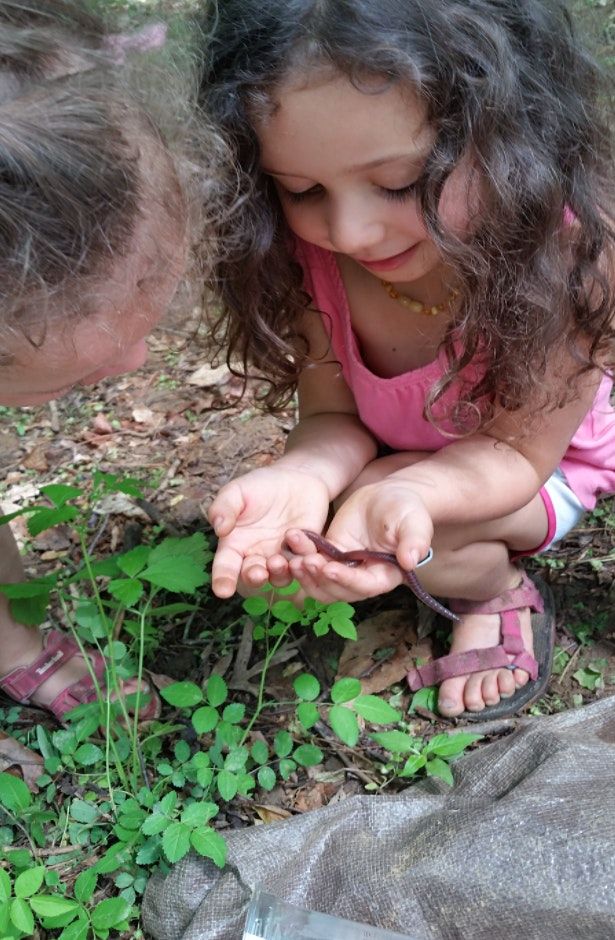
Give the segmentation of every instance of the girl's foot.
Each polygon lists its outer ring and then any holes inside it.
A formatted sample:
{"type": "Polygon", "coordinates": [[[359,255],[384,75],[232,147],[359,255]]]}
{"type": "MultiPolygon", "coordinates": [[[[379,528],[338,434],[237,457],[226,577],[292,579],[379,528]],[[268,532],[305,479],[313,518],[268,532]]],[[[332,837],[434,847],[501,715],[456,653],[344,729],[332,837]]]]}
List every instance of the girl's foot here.
{"type": "MultiPolygon", "coordinates": [[[[466,711],[479,712],[488,706],[497,705],[501,698],[509,698],[530,680],[529,674],[524,670],[491,669],[444,680],[439,687],[438,710],[445,717],[455,717],[466,711]]],[[[456,654],[475,649],[483,649],[497,646],[501,641],[499,614],[467,614],[454,626],[450,654],[456,654]]],[[[524,647],[529,653],[533,654],[533,635],[529,607],[518,609],[524,647]]]]}
{"type": "MultiPolygon", "coordinates": [[[[46,635],[46,646],[43,645],[43,636],[38,630],[24,627],[21,636],[23,641],[12,658],[6,654],[0,658],[0,688],[16,700],[48,709],[61,721],[64,714],[81,701],[89,701],[95,698],[95,688],[87,665],[76,644],[69,635],[53,629],[46,635]]],[[[141,718],[156,717],[159,702],[155,693],[146,683],[141,682],[141,691],[148,698],[140,707],[141,718]]],[[[101,685],[101,678],[104,674],[104,662],[96,650],[85,647],[101,685]]],[[[122,690],[125,696],[137,692],[139,685],[135,678],[122,681],[122,690]]]]}

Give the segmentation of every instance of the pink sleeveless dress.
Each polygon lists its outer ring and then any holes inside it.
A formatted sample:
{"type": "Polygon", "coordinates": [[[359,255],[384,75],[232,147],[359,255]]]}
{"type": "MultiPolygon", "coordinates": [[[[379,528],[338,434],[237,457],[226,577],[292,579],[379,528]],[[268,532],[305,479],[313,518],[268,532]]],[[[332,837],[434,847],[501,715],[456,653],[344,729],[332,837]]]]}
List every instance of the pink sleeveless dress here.
{"type": "MultiPolygon", "coordinates": [[[[443,434],[423,417],[424,403],[431,387],[443,374],[445,364],[443,354],[424,366],[398,376],[387,378],[374,375],[362,360],[358,343],[352,329],[347,296],[334,254],[298,239],[296,256],[304,271],[304,283],[315,307],[322,313],[325,329],[330,336],[332,353],[339,362],[345,380],[353,393],[361,421],[379,441],[396,451],[407,450],[436,451],[452,443],[446,432],[454,430],[443,421],[443,434]]],[[[615,412],[609,402],[613,381],[606,375],[600,385],[591,408],[573,437],[560,466],[570,487],[584,507],[593,509],[600,494],[615,493],[615,412]]],[[[459,399],[460,383],[450,389],[439,403],[442,416],[459,399]]],[[[474,378],[471,369],[463,373],[470,382],[474,378]]]]}

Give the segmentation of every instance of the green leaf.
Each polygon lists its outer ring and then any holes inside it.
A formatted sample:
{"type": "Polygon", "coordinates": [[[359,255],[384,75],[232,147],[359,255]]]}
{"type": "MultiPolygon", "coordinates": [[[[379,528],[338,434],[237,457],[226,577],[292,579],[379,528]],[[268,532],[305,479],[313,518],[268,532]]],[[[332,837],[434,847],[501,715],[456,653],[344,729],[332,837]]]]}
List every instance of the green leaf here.
{"type": "Polygon", "coordinates": [[[272,790],[276,782],[276,775],[272,768],[264,766],[259,768],[257,775],[258,783],[263,789],[268,791],[272,790]]]}
{"type": "Polygon", "coordinates": [[[83,766],[91,766],[102,760],[104,756],[102,749],[96,745],[89,742],[78,747],[74,754],[74,758],[77,763],[83,766]]]}
{"type": "Polygon", "coordinates": [[[169,862],[173,863],[178,861],[186,855],[190,847],[190,827],[183,823],[177,821],[170,824],[165,830],[162,837],[162,847],[165,855],[169,862]]]}
{"type": "Polygon", "coordinates": [[[199,708],[192,714],[191,719],[193,726],[198,734],[204,734],[213,730],[218,723],[220,717],[218,711],[210,705],[206,705],[199,708]]]}
{"type": "Polygon", "coordinates": [[[132,607],[139,599],[142,595],[144,590],[142,582],[137,579],[115,579],[109,582],[107,586],[109,593],[121,603],[124,607],[132,607]]]}
{"type": "Polygon", "coordinates": [[[222,677],[216,674],[212,674],[208,679],[206,689],[206,694],[207,700],[212,707],[217,707],[223,704],[226,700],[228,695],[228,691],[226,683],[222,677]]]}
{"type": "Polygon", "coordinates": [[[26,784],[19,778],[5,772],[0,773],[0,803],[12,812],[19,814],[31,804],[32,798],[29,790],[26,784]]]}
{"type": "Polygon", "coordinates": [[[353,700],[361,694],[361,684],[358,678],[347,677],[339,680],[334,684],[331,690],[331,698],[334,703],[339,704],[353,700]]]}
{"type": "Polygon", "coordinates": [[[422,751],[427,755],[432,754],[438,757],[449,758],[457,756],[463,752],[468,746],[481,739],[483,735],[460,732],[449,734],[440,734],[433,737],[426,745],[422,751]]]}
{"type": "Polygon", "coordinates": [[[307,673],[303,673],[296,677],[293,682],[293,687],[298,697],[307,702],[316,700],[320,693],[320,683],[316,677],[307,673]]]}
{"type": "Polygon", "coordinates": [[[131,906],[124,898],[118,897],[106,899],[97,904],[92,912],[91,919],[93,927],[97,930],[109,930],[118,925],[128,917],[130,913],[131,906]]]}
{"type": "Polygon", "coordinates": [[[99,810],[95,803],[85,801],[81,799],[75,798],[71,801],[70,810],[70,814],[72,818],[81,823],[88,824],[94,823],[99,817],[99,810]]]}
{"type": "Polygon", "coordinates": [[[150,546],[142,545],[138,545],[130,551],[118,556],[116,560],[120,570],[131,579],[135,577],[144,567],[149,557],[151,550],[150,546]]]}
{"type": "Polygon", "coordinates": [[[296,711],[297,717],[304,729],[308,730],[316,724],[320,717],[319,710],[313,702],[302,702],[297,706],[296,711]]]}
{"type": "Polygon", "coordinates": [[[275,734],[273,745],[276,756],[280,758],[286,757],[291,753],[293,746],[293,739],[289,732],[285,731],[279,731],[275,734]]]}
{"type": "Polygon", "coordinates": [[[282,600],[274,603],[271,607],[271,613],[276,619],[287,625],[298,623],[302,618],[302,613],[295,604],[290,601],[282,600]]]}
{"type": "Polygon", "coordinates": [[[27,599],[15,599],[10,601],[10,610],[13,617],[16,621],[27,626],[40,626],[47,618],[47,613],[50,601],[50,594],[40,594],[35,597],[27,599]]]}
{"type": "Polygon", "coordinates": [[[30,908],[40,917],[59,917],[70,913],[79,909],[80,906],[77,901],[56,895],[48,895],[42,894],[33,896],[29,900],[30,908]]]}
{"type": "Polygon", "coordinates": [[[224,769],[236,773],[243,771],[247,762],[249,755],[249,751],[246,746],[232,748],[225,758],[224,765],[224,769]]]}
{"type": "Polygon", "coordinates": [[[11,881],[9,876],[5,869],[0,868],[0,903],[8,901],[12,894],[11,881]]]}
{"type": "Polygon", "coordinates": [[[233,799],[237,792],[238,785],[236,775],[228,770],[221,770],[217,777],[217,788],[220,795],[224,800],[229,801],[233,799]]]}
{"type": "Polygon", "coordinates": [[[357,698],[354,702],[354,707],[357,712],[368,721],[379,724],[386,724],[395,722],[400,720],[401,716],[399,712],[393,708],[385,701],[374,695],[364,695],[357,698]]]}
{"type": "Polygon", "coordinates": [[[170,820],[167,816],[159,813],[154,813],[145,819],[141,826],[141,830],[145,836],[150,836],[158,834],[168,827],[170,820]]]}
{"type": "Polygon", "coordinates": [[[191,834],[190,838],[191,844],[195,851],[201,855],[210,858],[220,869],[224,866],[227,854],[227,845],[223,837],[211,827],[204,830],[194,830],[191,834]]]}
{"type": "Polygon", "coordinates": [[[370,737],[387,750],[394,754],[403,754],[417,751],[418,745],[417,739],[408,733],[396,730],[371,734],[370,737]]]}
{"type": "Polygon", "coordinates": [[[245,705],[241,703],[231,703],[225,707],[222,716],[223,720],[232,724],[238,723],[242,721],[245,715],[245,705]]]}
{"type": "Polygon", "coordinates": [[[186,741],[180,739],[175,743],[174,750],[175,758],[181,763],[187,762],[190,758],[191,754],[190,747],[186,741]]]}
{"type": "Polygon", "coordinates": [[[45,866],[37,866],[23,872],[16,878],[14,888],[15,897],[24,899],[30,897],[36,893],[42,885],[45,875],[45,866]]]}
{"type": "Polygon", "coordinates": [[[422,754],[414,754],[409,756],[405,763],[403,768],[399,774],[400,777],[411,777],[426,765],[426,757],[422,754]]]}
{"type": "Polygon", "coordinates": [[[189,708],[198,704],[204,699],[200,688],[194,683],[187,681],[179,681],[171,684],[160,690],[161,697],[170,704],[176,707],[185,708],[189,708]]]}
{"type": "Polygon", "coordinates": [[[89,924],[87,918],[85,916],[70,924],[63,930],[58,939],[59,940],[87,940],[89,932],[89,924]]]}
{"type": "Polygon", "coordinates": [[[203,532],[198,532],[189,537],[177,538],[168,538],[151,550],[147,567],[139,573],[141,578],[167,590],[175,592],[192,593],[209,581],[209,575],[205,572],[207,546],[203,532]]]}
{"type": "Polygon", "coordinates": [[[250,753],[255,763],[260,765],[266,763],[269,757],[269,749],[267,745],[264,741],[258,739],[253,742],[250,753]]]}
{"type": "Polygon", "coordinates": [[[305,744],[298,747],[293,754],[293,759],[299,764],[304,767],[314,766],[320,764],[323,759],[323,753],[316,745],[305,744]]]}
{"type": "Polygon", "coordinates": [[[244,599],[242,606],[244,611],[251,617],[259,617],[269,611],[269,603],[264,597],[257,595],[244,599]]]}
{"type": "Polygon", "coordinates": [[[454,780],[452,772],[449,766],[445,761],[438,757],[431,760],[427,761],[425,768],[428,776],[438,777],[451,786],[454,784],[454,780]]]}
{"type": "Polygon", "coordinates": [[[76,878],[74,886],[74,894],[76,899],[84,904],[91,899],[96,888],[97,882],[97,876],[95,872],[90,869],[84,869],[76,878]]]}
{"type": "Polygon", "coordinates": [[[75,507],[67,505],[57,509],[39,508],[28,520],[27,527],[30,535],[34,537],[46,530],[62,523],[73,521],[78,515],[78,511],[75,507]]]}
{"type": "Polygon", "coordinates": [[[331,620],[331,626],[335,633],[339,635],[340,637],[354,641],[357,641],[357,632],[354,623],[348,618],[336,617],[331,620]]]}
{"type": "Polygon", "coordinates": [[[20,898],[16,898],[11,902],[10,911],[10,920],[17,929],[24,932],[28,936],[32,936],[34,932],[34,918],[29,903],[25,900],[20,898]]]}
{"type": "Polygon", "coordinates": [[[286,758],[280,760],[279,765],[279,773],[283,780],[288,780],[291,774],[295,772],[297,766],[294,760],[286,758]]]}
{"type": "Polygon", "coordinates": [[[359,739],[359,727],[355,713],[343,705],[336,705],[331,706],[329,713],[329,723],[332,729],[335,733],[344,743],[350,747],[354,747],[357,743],[359,739]]]}
{"type": "Polygon", "coordinates": [[[183,810],[181,818],[181,822],[193,828],[199,826],[204,826],[213,818],[218,814],[218,806],[212,802],[203,801],[192,803],[183,810]]]}
{"type": "Polygon", "coordinates": [[[434,713],[437,706],[438,694],[438,689],[434,686],[427,686],[414,693],[409,708],[410,713],[414,713],[419,706],[434,713]]]}
{"type": "Polygon", "coordinates": [[[10,924],[10,902],[6,901],[0,903],[0,936],[4,938],[9,936],[7,932],[11,929],[10,924]]]}
{"type": "Polygon", "coordinates": [[[40,492],[45,496],[58,508],[63,506],[68,500],[77,498],[82,494],[82,490],[77,487],[65,484],[47,484],[39,488],[40,492]]]}

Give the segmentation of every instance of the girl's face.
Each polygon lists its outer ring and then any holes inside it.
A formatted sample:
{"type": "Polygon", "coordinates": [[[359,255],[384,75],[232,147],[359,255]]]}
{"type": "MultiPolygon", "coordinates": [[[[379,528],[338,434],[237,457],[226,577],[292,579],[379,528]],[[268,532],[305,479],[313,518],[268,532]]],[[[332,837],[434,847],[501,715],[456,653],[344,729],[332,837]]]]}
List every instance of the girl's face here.
{"type": "Polygon", "coordinates": [[[0,339],[0,352],[12,356],[12,361],[0,367],[0,404],[10,406],[38,405],[61,396],[75,386],[95,384],[103,378],[133,370],[143,365],[147,357],[146,337],[166,312],[185,267],[186,255],[185,237],[178,221],[152,214],[143,214],[137,225],[132,250],[127,256],[118,258],[88,305],[95,310],[79,321],[56,314],[58,324],[50,317],[42,344],[35,347],[19,332],[0,339]]]}
{"type": "MultiPolygon", "coordinates": [[[[412,95],[394,84],[383,91],[374,86],[374,94],[356,89],[345,76],[338,76],[326,81],[287,85],[280,94],[275,112],[255,125],[261,147],[262,170],[273,178],[289,227],[301,238],[320,247],[348,256],[372,274],[395,283],[414,282],[435,270],[441,262],[437,248],[430,239],[419,214],[415,188],[434,141],[434,130],[426,123],[424,106],[412,95]]],[[[468,227],[469,168],[459,165],[446,182],[440,205],[441,222],[448,230],[461,235],[468,227]]]]}

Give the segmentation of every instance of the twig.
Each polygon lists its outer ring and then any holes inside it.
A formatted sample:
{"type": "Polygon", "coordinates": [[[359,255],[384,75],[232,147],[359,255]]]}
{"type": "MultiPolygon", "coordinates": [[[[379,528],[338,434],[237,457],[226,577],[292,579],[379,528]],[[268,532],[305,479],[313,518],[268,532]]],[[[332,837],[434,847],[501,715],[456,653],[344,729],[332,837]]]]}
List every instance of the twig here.
{"type": "Polygon", "coordinates": [[[315,729],[344,765],[348,771],[354,774],[366,784],[373,784],[378,782],[375,779],[355,765],[338,746],[336,741],[329,733],[325,725],[319,721],[314,726],[315,729]]]}
{"type": "Polygon", "coordinates": [[[57,402],[54,400],[50,400],[48,404],[49,405],[50,419],[50,424],[51,428],[55,433],[59,433],[60,429],[59,412],[58,414],[57,402]]]}

